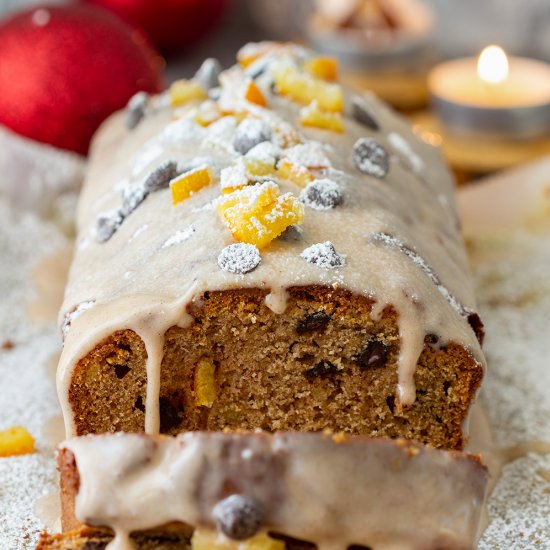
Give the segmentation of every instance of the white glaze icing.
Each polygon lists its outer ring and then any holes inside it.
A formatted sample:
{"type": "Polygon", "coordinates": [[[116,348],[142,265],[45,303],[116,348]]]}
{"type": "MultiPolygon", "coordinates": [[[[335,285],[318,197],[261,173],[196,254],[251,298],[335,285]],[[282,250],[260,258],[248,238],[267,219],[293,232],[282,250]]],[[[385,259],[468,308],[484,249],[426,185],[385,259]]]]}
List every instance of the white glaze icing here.
{"type": "MultiPolygon", "coordinates": [[[[285,136],[298,135],[304,145],[288,149],[292,161],[328,165],[320,169],[343,190],[343,204],[328,211],[307,210],[303,229],[297,239],[277,239],[262,251],[262,264],[245,276],[220,270],[216,261],[221,250],[235,241],[212,207],[220,191],[219,185],[211,185],[174,207],[168,190],[152,193],[126,218],[111,239],[104,243],[91,242],[85,250],[76,250],[61,315],[74,309],[77,304],[93,301],[95,305],[72,321],[58,371],[58,391],[69,436],[75,432],[68,395],[73,370],[78,360],[117,329],[134,329],[143,340],[148,353],[147,370],[146,431],[158,431],[158,386],[164,332],[172,325],[187,326],[192,320],[185,308],[209,289],[257,288],[269,290],[266,305],[282,315],[288,286],[321,285],[344,288],[375,300],[375,316],[389,304],[397,311],[401,346],[398,369],[398,395],[403,406],[415,402],[414,373],[425,335],[434,332],[444,342],[454,341],[468,349],[480,364],[485,363],[479,346],[465,315],[476,308],[463,245],[456,223],[452,180],[436,148],[418,141],[406,123],[373,98],[365,99],[382,130],[373,132],[347,116],[353,94],[345,92],[345,134],[300,127],[298,120],[300,105],[270,92],[271,67],[268,62],[257,82],[268,100],[268,109],[244,101],[239,94],[245,79],[239,67],[221,74],[224,108],[247,112],[273,126],[276,145],[283,148],[285,136]],[[392,154],[388,175],[382,180],[359,173],[352,159],[353,143],[363,136],[370,136],[390,152],[396,143],[408,145],[407,153],[418,158],[412,171],[392,154]],[[346,264],[328,271],[301,259],[300,254],[311,245],[330,241],[346,264]],[[175,246],[165,246],[175,235],[193,226],[194,232],[175,246]],[[390,246],[374,238],[382,233],[404,246],[390,246]],[[135,240],[130,239],[145,223],[149,227],[135,240]]],[[[226,116],[205,128],[192,121],[196,106],[156,109],[129,133],[124,126],[123,114],[115,115],[104,125],[94,143],[91,164],[78,209],[78,234],[92,236],[98,215],[120,206],[120,188],[140,184],[159,163],[173,158],[182,167],[207,162],[215,175],[241,157],[230,145],[238,126],[235,117],[226,116]]],[[[303,49],[282,48],[278,54],[269,54],[274,63],[294,63],[305,55],[303,49]]],[[[301,189],[289,181],[277,181],[282,191],[298,195],[301,189]]]]}
{"type": "Polygon", "coordinates": [[[133,548],[128,536],[132,531],[158,527],[174,520],[209,529],[213,527],[212,509],[227,493],[228,481],[233,493],[247,495],[262,504],[265,511],[264,529],[316,543],[320,550],[346,550],[350,544],[366,545],[375,550],[474,549],[479,536],[480,513],[483,506],[488,475],[484,467],[475,460],[459,453],[442,451],[403,441],[350,437],[342,441],[327,435],[301,433],[257,434],[230,434],[195,432],[172,438],[153,438],[137,434],[121,434],[73,438],[62,444],[75,455],[80,481],[75,510],[77,519],[86,524],[112,527],[117,535],[108,550],[129,550],[133,548]]]}

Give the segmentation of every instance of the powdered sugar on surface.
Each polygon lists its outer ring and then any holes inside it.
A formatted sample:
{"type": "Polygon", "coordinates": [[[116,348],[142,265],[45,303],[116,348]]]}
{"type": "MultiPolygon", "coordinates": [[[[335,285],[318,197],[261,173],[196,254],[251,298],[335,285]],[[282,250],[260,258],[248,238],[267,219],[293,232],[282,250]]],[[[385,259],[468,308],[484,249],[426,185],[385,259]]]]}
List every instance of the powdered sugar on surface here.
{"type": "MultiPolygon", "coordinates": [[[[550,443],[550,252],[550,216],[540,217],[538,210],[540,203],[533,203],[531,215],[527,214],[521,226],[514,220],[506,226],[509,217],[501,206],[517,193],[516,184],[527,190],[540,179],[535,167],[528,167],[506,188],[508,176],[496,177],[489,183],[493,188],[483,185],[465,190],[464,197],[459,196],[468,243],[480,313],[486,327],[485,350],[488,366],[480,399],[492,429],[496,448],[511,448],[519,444],[550,443]],[[485,219],[488,212],[492,212],[492,220],[485,219]]],[[[489,524],[479,544],[479,550],[530,550],[536,548],[550,548],[550,482],[542,474],[550,471],[550,455],[530,453],[506,465],[488,503],[489,524]]],[[[520,196],[516,202],[518,210],[525,209],[520,196]]]]}
{"type": "Polygon", "coordinates": [[[181,243],[190,238],[196,230],[191,226],[190,226],[182,230],[179,230],[166,240],[163,244],[161,248],[164,249],[181,243]]]}
{"type": "Polygon", "coordinates": [[[0,548],[7,550],[29,550],[34,548],[43,524],[32,512],[36,499],[55,491],[57,484],[53,450],[42,434],[44,422],[59,413],[53,379],[46,374],[45,365],[50,357],[61,349],[59,329],[54,322],[42,325],[31,324],[26,313],[26,305],[35,297],[31,277],[32,269],[43,257],[59,249],[65,244],[65,240],[54,227],[37,219],[35,215],[15,213],[5,202],[0,201],[0,251],[2,267],[0,271],[0,343],[10,340],[15,346],[10,350],[0,350],[0,387],[3,391],[0,401],[0,430],[17,424],[25,426],[35,438],[37,449],[34,454],[0,459],[0,548]]]}

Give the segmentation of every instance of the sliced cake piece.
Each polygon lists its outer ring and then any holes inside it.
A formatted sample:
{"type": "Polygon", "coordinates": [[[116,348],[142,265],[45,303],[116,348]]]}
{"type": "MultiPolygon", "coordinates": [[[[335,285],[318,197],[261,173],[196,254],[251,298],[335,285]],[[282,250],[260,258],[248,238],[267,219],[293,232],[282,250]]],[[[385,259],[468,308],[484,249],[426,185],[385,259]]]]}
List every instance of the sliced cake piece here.
{"type": "Polygon", "coordinates": [[[130,533],[137,548],[216,550],[269,550],[331,548],[337,550],[393,547],[454,550],[474,548],[479,534],[480,513],[483,506],[488,473],[476,457],[451,451],[441,451],[403,440],[303,433],[241,434],[195,432],[173,437],[122,434],[91,436],[69,439],[60,448],[58,459],[61,481],[64,536],[44,538],[41,550],[101,548],[117,534],[113,548],[128,548],[130,533]]]}

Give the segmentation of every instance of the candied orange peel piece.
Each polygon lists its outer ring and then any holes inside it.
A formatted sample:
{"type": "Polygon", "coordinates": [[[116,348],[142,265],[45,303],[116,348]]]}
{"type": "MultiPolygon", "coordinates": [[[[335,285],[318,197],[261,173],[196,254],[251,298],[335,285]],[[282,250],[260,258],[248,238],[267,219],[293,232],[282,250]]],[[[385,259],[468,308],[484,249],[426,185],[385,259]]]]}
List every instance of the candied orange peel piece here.
{"type": "Polygon", "coordinates": [[[251,79],[246,86],[245,95],[245,99],[249,102],[256,104],[262,107],[267,107],[267,101],[264,95],[256,83],[251,79]]]}
{"type": "Polygon", "coordinates": [[[308,60],[303,65],[304,70],[315,77],[323,80],[334,81],[338,81],[339,66],[338,61],[336,58],[329,56],[319,56],[308,60]]]}
{"type": "Polygon", "coordinates": [[[211,100],[203,101],[198,108],[194,117],[195,122],[201,126],[206,127],[221,118],[223,114],[219,107],[217,103],[211,100]]]}
{"type": "Polygon", "coordinates": [[[22,426],[14,426],[0,432],[0,457],[7,457],[33,453],[35,448],[35,443],[34,439],[28,430],[22,426]]]}
{"type": "Polygon", "coordinates": [[[266,42],[262,43],[243,46],[237,53],[237,62],[244,68],[246,68],[265,55],[282,48],[283,44],[275,42],[266,42]]]}
{"type": "Polygon", "coordinates": [[[279,68],[274,74],[274,80],[280,94],[289,98],[301,104],[308,105],[315,100],[318,102],[320,108],[327,111],[340,112],[343,110],[343,92],[341,86],[333,83],[327,82],[312,76],[293,67],[288,66],[279,68]]]}
{"type": "Polygon", "coordinates": [[[306,188],[307,184],[315,179],[313,175],[309,171],[306,166],[294,164],[288,159],[284,158],[277,163],[277,171],[276,173],[279,178],[290,182],[302,188],[306,188]]]}
{"type": "Polygon", "coordinates": [[[250,538],[243,541],[232,540],[227,537],[220,537],[216,531],[202,528],[199,528],[194,531],[191,541],[191,550],[285,550],[286,545],[283,541],[275,539],[264,533],[260,533],[250,538]]]}
{"type": "Polygon", "coordinates": [[[319,105],[317,101],[313,101],[308,105],[300,110],[300,123],[306,127],[313,127],[326,130],[329,130],[340,133],[344,132],[344,126],[343,119],[340,113],[325,111],[319,108],[319,105]]]}
{"type": "Polygon", "coordinates": [[[213,184],[213,177],[209,168],[205,166],[194,169],[184,173],[174,179],[170,182],[170,186],[172,197],[172,202],[174,206],[185,200],[195,193],[203,188],[213,184]]]}
{"type": "Polygon", "coordinates": [[[212,407],[217,398],[217,390],[215,372],[216,374],[216,366],[210,359],[203,358],[196,364],[194,375],[194,381],[195,403],[200,406],[212,407]]]}
{"type": "Polygon", "coordinates": [[[220,185],[223,193],[226,194],[231,193],[244,187],[248,184],[248,175],[247,170],[242,158],[236,163],[221,170],[220,177],[220,185]]]}
{"type": "Polygon", "coordinates": [[[254,177],[261,177],[270,175],[274,175],[276,171],[274,164],[262,161],[257,159],[244,157],[243,163],[247,172],[249,176],[254,177]]]}
{"type": "Polygon", "coordinates": [[[169,89],[170,100],[172,106],[181,106],[193,100],[202,100],[207,98],[206,92],[202,86],[193,80],[180,79],[172,83],[169,89]]]}
{"type": "Polygon", "coordinates": [[[225,223],[237,241],[256,245],[259,248],[263,248],[280,235],[291,225],[303,223],[304,215],[304,205],[291,193],[280,194],[279,186],[274,182],[270,181],[249,186],[225,196],[220,197],[216,206],[219,216],[225,223]]]}

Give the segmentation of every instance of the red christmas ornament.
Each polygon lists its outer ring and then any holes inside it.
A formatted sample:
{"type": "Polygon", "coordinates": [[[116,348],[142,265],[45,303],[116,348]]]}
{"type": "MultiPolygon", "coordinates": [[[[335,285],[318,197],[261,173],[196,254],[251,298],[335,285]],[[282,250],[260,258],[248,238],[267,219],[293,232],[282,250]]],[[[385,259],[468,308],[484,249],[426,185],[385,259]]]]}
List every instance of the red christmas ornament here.
{"type": "Polygon", "coordinates": [[[20,135],[64,149],[83,154],[87,153],[91,137],[101,122],[113,112],[123,107],[134,93],[140,90],[159,92],[163,85],[161,74],[163,61],[148,44],[142,34],[103,10],[90,6],[70,6],[66,7],[46,7],[23,12],[4,22],[0,27],[0,122],[20,135]]]}
{"type": "Polygon", "coordinates": [[[228,0],[86,0],[89,2],[103,7],[112,11],[127,20],[136,24],[145,31],[155,46],[164,52],[176,52],[194,43],[206,34],[218,23],[228,4],[228,0]]]}

